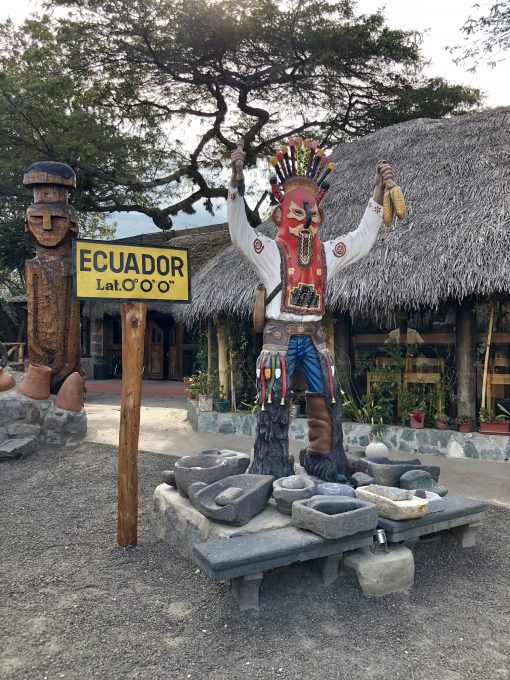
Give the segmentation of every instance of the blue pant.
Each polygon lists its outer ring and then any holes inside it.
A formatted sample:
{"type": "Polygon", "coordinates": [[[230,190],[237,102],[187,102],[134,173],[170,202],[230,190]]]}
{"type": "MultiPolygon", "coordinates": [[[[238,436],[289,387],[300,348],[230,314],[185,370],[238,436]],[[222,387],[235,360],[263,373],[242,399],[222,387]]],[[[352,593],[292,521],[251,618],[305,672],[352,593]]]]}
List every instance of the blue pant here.
{"type": "Polygon", "coordinates": [[[323,383],[320,363],[317,350],[312,340],[309,336],[291,336],[289,340],[287,356],[287,385],[291,385],[293,374],[297,363],[299,362],[309,391],[316,393],[323,393],[323,383]]]}

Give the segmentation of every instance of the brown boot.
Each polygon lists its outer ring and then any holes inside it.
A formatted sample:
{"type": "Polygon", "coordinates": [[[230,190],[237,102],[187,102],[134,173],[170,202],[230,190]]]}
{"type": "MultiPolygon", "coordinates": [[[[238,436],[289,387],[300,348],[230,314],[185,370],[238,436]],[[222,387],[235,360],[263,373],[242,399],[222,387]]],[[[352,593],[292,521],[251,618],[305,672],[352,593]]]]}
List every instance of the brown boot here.
{"type": "Polygon", "coordinates": [[[322,393],[312,393],[306,392],[306,407],[308,423],[308,448],[301,452],[300,461],[308,474],[318,477],[325,481],[335,482],[337,478],[337,472],[335,462],[331,453],[332,426],[330,413],[322,393]]]}

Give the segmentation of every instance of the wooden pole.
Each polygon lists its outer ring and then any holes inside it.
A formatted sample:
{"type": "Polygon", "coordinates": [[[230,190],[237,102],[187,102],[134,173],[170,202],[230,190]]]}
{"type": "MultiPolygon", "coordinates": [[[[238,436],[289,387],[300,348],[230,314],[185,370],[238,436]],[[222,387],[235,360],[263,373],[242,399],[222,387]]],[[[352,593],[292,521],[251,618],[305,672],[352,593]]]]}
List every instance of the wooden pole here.
{"type": "Polygon", "coordinates": [[[136,302],[122,302],[121,307],[122,337],[122,394],[119,439],[118,470],[118,521],[117,542],[120,547],[131,547],[137,544],[138,478],[137,459],[139,434],[144,342],[147,308],[146,303],[136,302]]]}
{"type": "Polygon", "coordinates": [[[337,377],[341,385],[344,389],[350,389],[351,369],[351,364],[350,360],[351,352],[351,338],[352,322],[349,314],[341,312],[336,317],[334,327],[335,363],[338,373],[337,377]]]}
{"type": "Polygon", "coordinates": [[[209,320],[207,328],[208,352],[208,358],[207,368],[209,385],[213,384],[214,378],[218,370],[218,350],[216,328],[213,320],[209,320]]]}
{"type": "Polygon", "coordinates": [[[458,415],[476,418],[476,374],[475,370],[476,352],[476,331],[474,314],[472,310],[472,301],[468,299],[463,299],[456,309],[456,367],[457,377],[456,384],[458,411],[458,415]]]}
{"type": "Polygon", "coordinates": [[[223,388],[227,399],[230,399],[230,387],[229,374],[230,374],[228,362],[228,336],[226,327],[220,321],[217,326],[218,352],[218,363],[219,383],[223,388]]]}
{"type": "Polygon", "coordinates": [[[494,304],[490,304],[490,309],[488,325],[488,330],[485,351],[483,375],[481,402],[481,408],[485,409],[488,408],[490,409],[490,405],[486,399],[487,380],[489,360],[494,318],[494,304]]]}

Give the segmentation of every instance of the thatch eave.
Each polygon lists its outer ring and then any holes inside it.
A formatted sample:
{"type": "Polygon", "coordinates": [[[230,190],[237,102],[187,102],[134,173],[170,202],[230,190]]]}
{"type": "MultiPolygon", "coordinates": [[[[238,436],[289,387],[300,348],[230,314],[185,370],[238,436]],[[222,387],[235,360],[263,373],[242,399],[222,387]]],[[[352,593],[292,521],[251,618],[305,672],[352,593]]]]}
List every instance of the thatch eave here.
{"type": "MultiPolygon", "coordinates": [[[[323,203],[326,218],[320,232],[323,240],[336,238],[357,227],[371,192],[376,161],[383,157],[394,165],[397,178],[404,191],[408,208],[408,218],[387,229],[382,228],[372,251],[365,259],[345,269],[329,283],[326,303],[329,310],[342,310],[376,318],[391,316],[396,308],[415,309],[421,306],[437,307],[443,300],[510,292],[508,257],[510,250],[510,108],[498,108],[440,120],[418,119],[383,129],[364,138],[338,147],[331,156],[338,166],[332,176],[331,188],[323,203]]],[[[190,323],[223,315],[245,317],[251,315],[257,276],[240,252],[232,246],[208,262],[192,279],[193,303],[187,308],[176,311],[178,320],[190,323]]],[[[268,220],[259,228],[262,233],[274,236],[274,226],[268,220]]]]}

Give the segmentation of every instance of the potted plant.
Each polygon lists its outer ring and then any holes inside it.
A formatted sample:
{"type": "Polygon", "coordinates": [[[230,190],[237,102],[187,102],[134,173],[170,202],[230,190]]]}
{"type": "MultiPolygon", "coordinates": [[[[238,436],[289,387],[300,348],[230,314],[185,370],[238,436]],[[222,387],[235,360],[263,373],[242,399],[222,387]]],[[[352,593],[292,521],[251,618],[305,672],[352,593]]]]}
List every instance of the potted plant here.
{"type": "Polygon", "coordinates": [[[207,372],[203,371],[198,371],[198,372],[189,377],[184,378],[184,382],[186,386],[190,399],[198,401],[198,410],[203,411],[212,411],[213,407],[213,400],[210,391],[209,381],[207,372]]]}
{"type": "Polygon", "coordinates": [[[411,428],[416,429],[421,429],[424,427],[425,419],[425,404],[421,401],[409,414],[409,424],[411,428]]]}
{"type": "Polygon", "coordinates": [[[223,385],[219,385],[217,389],[215,389],[213,396],[213,402],[214,410],[221,413],[225,413],[229,411],[230,407],[230,402],[226,395],[223,385]]]}
{"type": "Polygon", "coordinates": [[[503,412],[495,416],[491,410],[485,408],[481,408],[479,413],[480,427],[480,433],[499,434],[509,434],[509,424],[510,413],[506,408],[499,404],[498,409],[503,412]]]}
{"type": "Polygon", "coordinates": [[[449,416],[444,413],[435,413],[434,416],[435,425],[437,429],[444,430],[448,429],[448,427],[450,420],[449,416]]]}
{"type": "Polygon", "coordinates": [[[456,424],[459,432],[463,432],[465,433],[472,432],[475,423],[474,419],[470,416],[466,415],[461,415],[463,416],[458,416],[455,420],[455,424],[456,424]]]}

